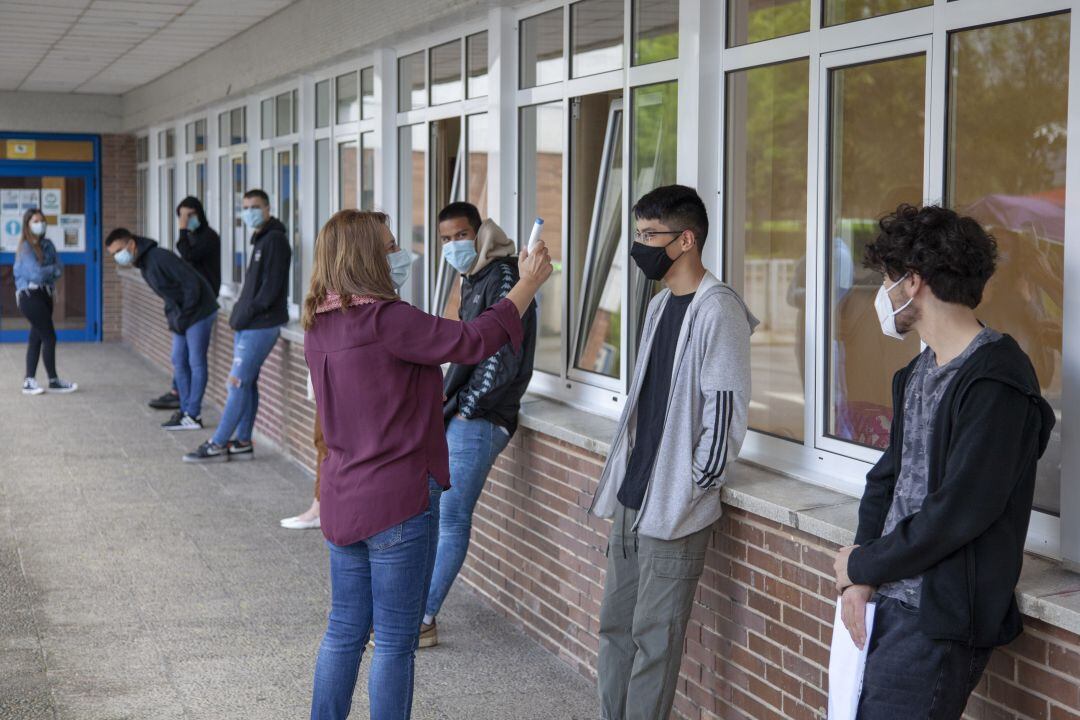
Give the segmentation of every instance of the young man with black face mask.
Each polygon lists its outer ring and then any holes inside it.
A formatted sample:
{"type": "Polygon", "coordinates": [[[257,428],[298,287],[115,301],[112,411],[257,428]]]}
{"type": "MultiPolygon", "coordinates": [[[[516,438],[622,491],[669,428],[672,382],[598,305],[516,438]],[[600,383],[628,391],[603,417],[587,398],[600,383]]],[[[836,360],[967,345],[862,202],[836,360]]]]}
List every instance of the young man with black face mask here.
{"type": "Polygon", "coordinates": [[[701,251],[709,231],[706,207],[694,189],[676,185],[657,188],[640,199],[633,209],[637,224],[631,257],[649,280],[663,280],[666,286],[649,304],[629,394],[590,513],[614,520],[609,541],[605,590],[600,613],[599,692],[603,720],[653,720],[667,717],[672,706],[681,659],[683,640],[713,525],[721,514],[720,490],[745,436],[750,392],[750,336],[757,322],[736,292],[716,279],[702,264],[701,251]]]}
{"type": "Polygon", "coordinates": [[[1021,633],[1021,618],[1015,597],[1033,499],[1037,463],[1047,446],[1056,416],[1043,398],[1033,366],[1015,340],[981,324],[976,314],[986,284],[995,271],[996,242],[972,219],[943,208],[903,205],[880,221],[879,237],[865,249],[865,264],[885,275],[875,303],[883,333],[898,340],[914,330],[928,347],[894,377],[890,445],[868,475],[854,546],[841,549],[836,559],[837,587],[842,593],[842,619],[856,645],[869,650],[858,715],[861,720],[902,718],[960,719],[994,647],[1007,644],[1021,633]],[[871,638],[866,636],[865,609],[872,596],[877,604],[871,638]]]}

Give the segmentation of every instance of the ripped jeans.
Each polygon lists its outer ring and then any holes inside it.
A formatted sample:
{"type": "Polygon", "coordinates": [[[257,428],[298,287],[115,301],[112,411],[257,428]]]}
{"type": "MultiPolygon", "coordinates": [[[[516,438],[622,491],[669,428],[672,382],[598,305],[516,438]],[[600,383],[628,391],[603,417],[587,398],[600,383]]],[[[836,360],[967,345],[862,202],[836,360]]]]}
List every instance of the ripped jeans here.
{"type": "Polygon", "coordinates": [[[216,445],[223,447],[232,439],[242,442],[250,442],[258,409],[258,380],[261,368],[277,341],[281,327],[235,331],[233,360],[227,385],[227,401],[212,441],[216,445]]]}

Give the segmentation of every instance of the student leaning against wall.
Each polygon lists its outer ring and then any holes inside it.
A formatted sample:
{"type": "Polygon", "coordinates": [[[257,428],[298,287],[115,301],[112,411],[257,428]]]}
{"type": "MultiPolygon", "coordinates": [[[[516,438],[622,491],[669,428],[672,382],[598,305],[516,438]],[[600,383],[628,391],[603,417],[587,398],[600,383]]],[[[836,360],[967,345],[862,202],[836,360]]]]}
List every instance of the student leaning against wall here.
{"type": "Polygon", "coordinates": [[[522,317],[553,268],[543,243],[519,256],[520,280],[501,301],[467,324],[429,315],[400,300],[396,291],[406,280],[411,262],[410,252],[399,248],[383,214],[344,209],[327,221],[316,242],[310,292],[304,303],[305,352],[328,454],[321,467],[321,527],[329,545],[332,603],[327,630],[320,646],[315,673],[311,717],[315,720],[340,720],[349,714],[360,661],[372,627],[376,638],[368,690],[371,720],[400,720],[411,716],[415,652],[435,557],[440,493],[449,487],[449,460],[443,416],[441,363],[479,363],[508,343],[518,349],[523,339],[522,317]]]}
{"type": "Polygon", "coordinates": [[[62,274],[62,266],[54,244],[45,236],[47,224],[44,214],[39,209],[31,209],[24,213],[21,236],[13,269],[18,308],[31,325],[26,356],[26,370],[22,388],[23,395],[38,395],[46,392],[57,393],[69,393],[77,390],[77,384],[61,380],[57,374],[55,358],[57,338],[52,318],[55,284],[62,274]],[[48,383],[44,388],[37,383],[36,374],[39,358],[43,359],[48,378],[48,383]]]}

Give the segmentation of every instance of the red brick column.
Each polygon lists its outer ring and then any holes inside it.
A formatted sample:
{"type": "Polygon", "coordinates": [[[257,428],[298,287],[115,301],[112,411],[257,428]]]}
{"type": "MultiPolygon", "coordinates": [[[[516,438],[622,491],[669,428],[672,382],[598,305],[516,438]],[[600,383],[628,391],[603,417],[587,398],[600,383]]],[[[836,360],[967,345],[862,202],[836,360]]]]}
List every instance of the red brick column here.
{"type": "MultiPolygon", "coordinates": [[[[136,223],[135,137],[131,135],[102,135],[101,140],[101,217],[102,239],[115,227],[125,227],[134,230],[136,223]]],[[[120,282],[113,264],[102,254],[102,340],[114,341],[121,339],[120,282]]],[[[99,252],[105,253],[100,247],[99,252]]]]}

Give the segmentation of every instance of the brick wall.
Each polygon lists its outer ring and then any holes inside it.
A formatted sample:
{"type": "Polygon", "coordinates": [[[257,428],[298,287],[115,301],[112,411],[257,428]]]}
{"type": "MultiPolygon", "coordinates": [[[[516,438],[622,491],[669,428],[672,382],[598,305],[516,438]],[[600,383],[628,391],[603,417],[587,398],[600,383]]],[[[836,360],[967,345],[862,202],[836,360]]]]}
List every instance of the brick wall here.
{"type": "MultiPolygon", "coordinates": [[[[101,136],[101,218],[102,238],[115,227],[136,228],[135,138],[131,135],[106,134],[101,136]]],[[[102,336],[105,341],[119,340],[121,336],[120,283],[114,267],[103,254],[102,283],[102,336]]]]}
{"type": "MultiPolygon", "coordinates": [[[[826,705],[828,651],[834,607],[831,574],[832,545],[819,538],[730,506],[713,533],[687,636],[674,716],[689,720],[765,720],[823,718],[826,705]]],[[[498,460],[474,516],[473,544],[461,578],[498,610],[521,625],[533,638],[588,677],[595,677],[599,609],[602,596],[608,523],[587,515],[604,458],[524,427],[498,460]]],[[[1008,648],[995,653],[966,716],[974,720],[1080,720],[1080,637],[1029,618],[1027,633],[1008,648]]],[[[309,438],[313,408],[306,398],[306,371],[300,347],[281,339],[264,368],[260,382],[261,408],[257,428],[310,468],[314,455],[309,438]]],[[[124,277],[123,339],[140,353],[167,370],[169,340],[159,301],[137,277],[124,277]]],[[[231,333],[221,317],[211,347],[209,401],[221,404],[231,355],[231,333]]]]}

